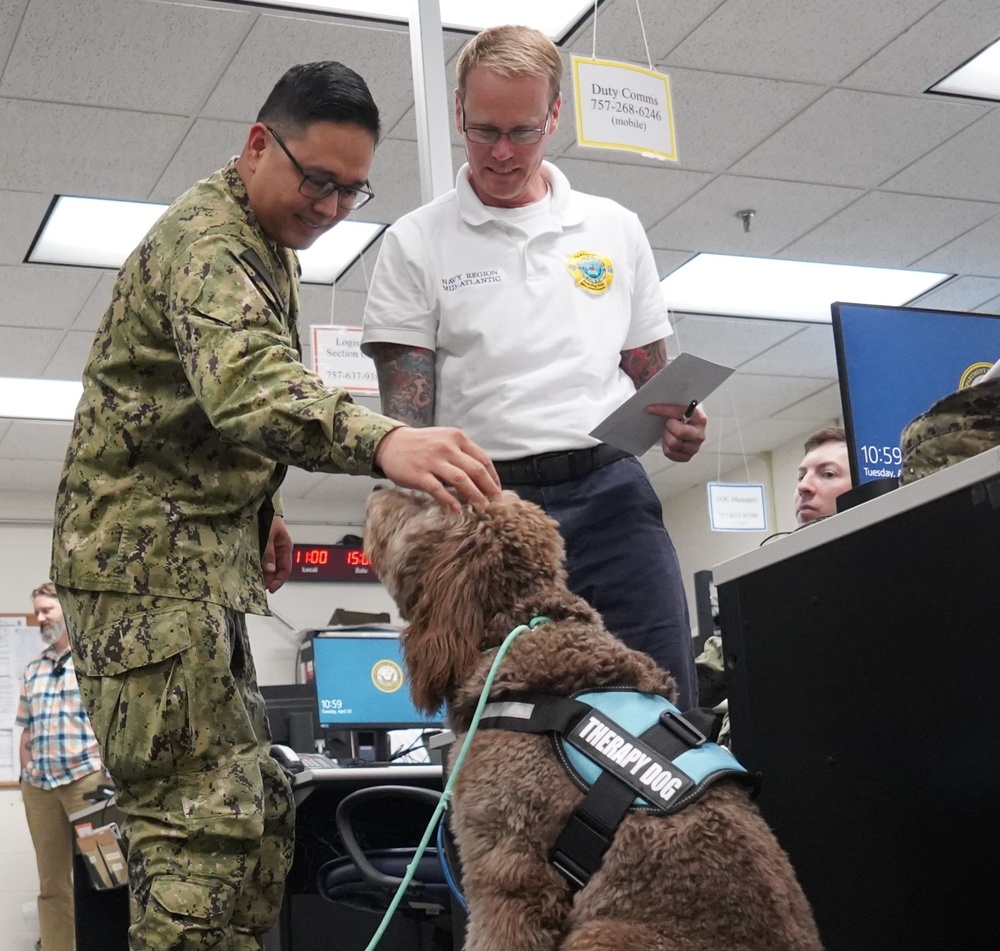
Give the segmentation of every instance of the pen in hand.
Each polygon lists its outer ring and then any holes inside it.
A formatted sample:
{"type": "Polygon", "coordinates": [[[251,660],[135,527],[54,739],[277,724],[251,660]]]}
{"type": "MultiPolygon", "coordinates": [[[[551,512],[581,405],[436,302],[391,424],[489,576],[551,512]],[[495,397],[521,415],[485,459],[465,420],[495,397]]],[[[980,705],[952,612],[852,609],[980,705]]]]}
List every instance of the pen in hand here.
{"type": "Polygon", "coordinates": [[[698,404],[698,400],[692,400],[685,411],[682,417],[682,422],[689,423],[693,415],[694,411],[698,404]]]}

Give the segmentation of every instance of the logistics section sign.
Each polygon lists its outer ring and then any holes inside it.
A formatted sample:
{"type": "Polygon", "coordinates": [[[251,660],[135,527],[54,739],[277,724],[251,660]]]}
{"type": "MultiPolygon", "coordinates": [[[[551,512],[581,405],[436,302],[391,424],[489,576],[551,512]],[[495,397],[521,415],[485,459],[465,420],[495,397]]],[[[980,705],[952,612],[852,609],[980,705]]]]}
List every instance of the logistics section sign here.
{"type": "Polygon", "coordinates": [[[321,376],[325,385],[330,389],[343,388],[353,395],[378,396],[377,373],[374,362],[361,351],[362,327],[323,325],[312,325],[313,371],[321,376]]]}
{"type": "Polygon", "coordinates": [[[573,56],[572,68],[577,115],[577,141],[582,147],[613,149],[636,152],[664,160],[677,161],[677,155],[669,76],[625,63],[573,56]]]}

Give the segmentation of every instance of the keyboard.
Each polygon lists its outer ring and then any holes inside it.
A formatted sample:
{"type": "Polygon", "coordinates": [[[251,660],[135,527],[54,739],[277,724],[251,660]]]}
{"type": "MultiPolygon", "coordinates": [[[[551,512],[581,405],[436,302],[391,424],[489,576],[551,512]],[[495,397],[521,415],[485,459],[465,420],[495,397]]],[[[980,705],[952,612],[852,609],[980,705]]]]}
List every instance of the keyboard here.
{"type": "Polygon", "coordinates": [[[299,756],[302,762],[304,769],[313,770],[339,768],[339,763],[320,753],[301,753],[299,756]]]}

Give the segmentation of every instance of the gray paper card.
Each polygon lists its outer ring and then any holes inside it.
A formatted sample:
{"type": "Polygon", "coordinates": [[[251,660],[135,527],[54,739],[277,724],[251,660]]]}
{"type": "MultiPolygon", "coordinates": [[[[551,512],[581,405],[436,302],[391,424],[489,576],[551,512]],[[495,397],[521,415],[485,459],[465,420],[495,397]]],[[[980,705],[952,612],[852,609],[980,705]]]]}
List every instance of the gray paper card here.
{"type": "Polygon", "coordinates": [[[646,406],[653,404],[674,404],[687,406],[693,401],[701,403],[734,372],[733,368],[720,365],[688,353],[682,353],[646,383],[627,401],[602,421],[590,434],[613,447],[640,456],[660,441],[666,418],[646,413],[646,406]]]}

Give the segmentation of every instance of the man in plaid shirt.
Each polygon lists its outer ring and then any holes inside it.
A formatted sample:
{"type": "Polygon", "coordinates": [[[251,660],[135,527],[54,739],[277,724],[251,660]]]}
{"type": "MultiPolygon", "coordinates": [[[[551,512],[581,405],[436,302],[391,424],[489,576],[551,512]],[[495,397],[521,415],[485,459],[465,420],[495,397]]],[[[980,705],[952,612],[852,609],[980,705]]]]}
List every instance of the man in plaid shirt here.
{"type": "Polygon", "coordinates": [[[28,664],[24,672],[16,722],[23,729],[20,747],[21,777],[20,784],[27,820],[35,850],[40,886],[38,905],[42,951],[73,951],[75,944],[72,874],[74,840],[69,815],[92,804],[84,797],[109,784],[99,756],[98,745],[83,705],[74,670],[67,630],[54,584],[47,582],[32,592],[34,608],[46,646],[40,655],[28,664]]]}

